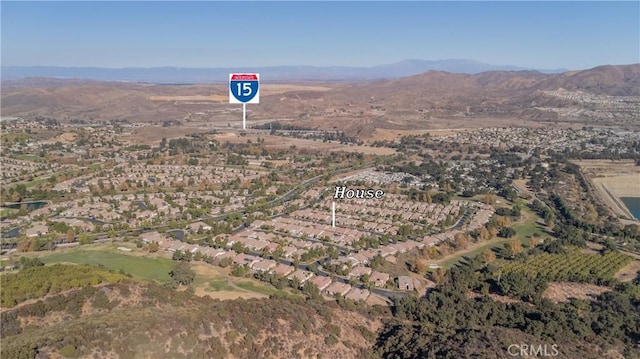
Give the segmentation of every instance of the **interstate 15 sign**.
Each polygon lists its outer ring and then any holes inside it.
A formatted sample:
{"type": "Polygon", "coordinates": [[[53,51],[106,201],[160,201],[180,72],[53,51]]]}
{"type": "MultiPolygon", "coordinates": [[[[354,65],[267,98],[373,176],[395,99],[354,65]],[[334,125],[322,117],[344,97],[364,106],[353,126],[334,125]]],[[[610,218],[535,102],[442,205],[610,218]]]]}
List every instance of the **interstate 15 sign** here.
{"type": "Polygon", "coordinates": [[[259,103],[259,74],[254,73],[252,74],[229,74],[229,103],[241,103],[245,104],[248,103],[255,104],[259,103]]]}

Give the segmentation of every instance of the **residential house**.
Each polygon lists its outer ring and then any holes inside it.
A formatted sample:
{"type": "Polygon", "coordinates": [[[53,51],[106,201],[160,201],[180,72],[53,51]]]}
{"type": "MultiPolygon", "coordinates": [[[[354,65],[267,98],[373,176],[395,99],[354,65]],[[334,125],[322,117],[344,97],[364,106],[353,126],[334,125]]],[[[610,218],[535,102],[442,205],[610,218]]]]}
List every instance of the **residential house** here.
{"type": "Polygon", "coordinates": [[[354,301],[363,300],[361,301],[366,301],[370,294],[370,291],[366,289],[354,288],[347,293],[345,297],[347,299],[349,299],[354,301]]]}
{"type": "Polygon", "coordinates": [[[275,268],[271,270],[271,273],[284,277],[288,275],[295,270],[293,266],[291,266],[283,264],[278,264],[275,268]]]}
{"type": "Polygon", "coordinates": [[[412,291],[415,289],[413,281],[411,277],[407,276],[399,276],[398,279],[398,288],[401,290],[412,291]]]}
{"type": "Polygon", "coordinates": [[[160,243],[168,239],[162,234],[156,231],[152,231],[154,232],[148,232],[140,234],[140,238],[144,243],[148,243],[155,242],[160,243]]]}
{"type": "Polygon", "coordinates": [[[300,284],[301,285],[308,280],[314,276],[315,275],[311,272],[298,269],[287,277],[290,280],[294,280],[292,279],[297,278],[300,284]]]}
{"type": "Polygon", "coordinates": [[[168,248],[168,251],[171,252],[181,251],[184,249],[185,245],[186,244],[179,242],[174,243],[176,244],[170,245],[172,246],[168,248]]]}
{"type": "Polygon", "coordinates": [[[384,258],[393,255],[397,253],[397,249],[389,245],[385,245],[387,246],[382,246],[378,249],[378,253],[384,258]]]}
{"type": "Polygon", "coordinates": [[[201,221],[197,221],[188,225],[188,229],[193,233],[195,234],[209,231],[213,228],[212,227],[206,223],[201,221]]]}
{"type": "Polygon", "coordinates": [[[390,276],[388,273],[373,271],[370,275],[369,277],[369,281],[376,287],[384,287],[388,280],[389,280],[390,276]]]}
{"type": "Polygon", "coordinates": [[[239,253],[232,259],[234,264],[241,265],[249,265],[250,267],[254,264],[258,262],[261,258],[256,256],[248,255],[243,253],[239,253]]]}
{"type": "Polygon", "coordinates": [[[257,272],[267,272],[272,269],[276,267],[277,264],[278,263],[272,260],[260,260],[262,261],[255,262],[251,267],[251,269],[257,272]]]}
{"type": "Polygon", "coordinates": [[[298,249],[296,247],[290,246],[287,246],[283,247],[283,254],[285,258],[291,258],[298,249]]]}
{"type": "Polygon", "coordinates": [[[338,294],[342,295],[342,296],[346,295],[352,287],[348,284],[336,281],[332,283],[325,289],[325,293],[330,296],[334,296],[338,294]]]}
{"type": "Polygon", "coordinates": [[[157,242],[159,243],[160,250],[161,249],[165,251],[171,251],[171,247],[178,243],[181,243],[178,241],[169,240],[165,240],[161,242],[157,242]]]}
{"type": "Polygon", "coordinates": [[[310,282],[318,287],[320,291],[322,291],[326,289],[332,282],[331,278],[326,276],[322,276],[320,275],[313,277],[310,281],[310,282]]]}
{"type": "Polygon", "coordinates": [[[41,223],[34,223],[33,225],[25,230],[25,233],[27,237],[36,237],[48,234],[49,233],[49,229],[48,228],[45,224],[41,223]]]}
{"type": "Polygon", "coordinates": [[[369,275],[372,271],[371,268],[362,266],[355,266],[351,271],[348,276],[350,277],[348,278],[358,278],[365,274],[369,275]]]}

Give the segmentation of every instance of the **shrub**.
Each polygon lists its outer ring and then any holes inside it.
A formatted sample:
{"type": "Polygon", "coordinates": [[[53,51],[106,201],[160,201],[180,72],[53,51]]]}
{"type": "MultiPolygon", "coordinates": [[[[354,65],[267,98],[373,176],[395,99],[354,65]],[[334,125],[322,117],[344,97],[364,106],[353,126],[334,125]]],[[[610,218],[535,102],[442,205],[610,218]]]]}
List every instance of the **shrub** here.
{"type": "Polygon", "coordinates": [[[75,346],[71,345],[72,344],[67,344],[60,350],[59,354],[67,358],[76,358],[78,354],[76,349],[75,346]]]}

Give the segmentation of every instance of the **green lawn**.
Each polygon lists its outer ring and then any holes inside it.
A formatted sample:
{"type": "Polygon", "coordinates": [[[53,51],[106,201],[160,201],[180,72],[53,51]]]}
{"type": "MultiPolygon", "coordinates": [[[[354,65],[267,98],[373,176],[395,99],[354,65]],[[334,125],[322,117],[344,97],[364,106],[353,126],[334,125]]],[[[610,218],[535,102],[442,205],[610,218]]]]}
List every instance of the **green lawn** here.
{"type": "Polygon", "coordinates": [[[19,210],[18,209],[4,208],[0,208],[0,217],[9,216],[16,214],[19,210]]]}
{"type": "MultiPolygon", "coordinates": [[[[550,238],[543,227],[536,222],[540,220],[540,217],[527,208],[525,202],[521,206],[521,211],[526,220],[515,224],[511,227],[516,230],[515,238],[519,239],[526,247],[528,245],[527,240],[534,234],[540,238],[550,238]]],[[[498,237],[477,248],[472,251],[456,256],[440,264],[444,267],[449,268],[464,260],[464,257],[472,258],[482,253],[487,248],[502,248],[504,244],[512,239],[509,238],[502,238],[498,237]]]]}
{"type": "Polygon", "coordinates": [[[527,216],[526,220],[520,223],[518,223],[512,226],[517,232],[516,236],[523,241],[535,234],[538,238],[546,238],[550,236],[545,233],[545,228],[536,222],[541,220],[539,216],[534,213],[529,209],[523,206],[521,211],[523,215],[527,216]]]}
{"type": "Polygon", "coordinates": [[[270,285],[265,285],[257,284],[254,282],[245,280],[234,283],[239,287],[253,292],[260,293],[266,295],[278,294],[286,296],[296,297],[296,295],[284,290],[280,290],[270,285]]]}
{"type": "Polygon", "coordinates": [[[101,163],[93,163],[89,165],[88,168],[94,171],[100,170],[102,168],[103,164],[101,163]]]}
{"type": "Polygon", "coordinates": [[[487,248],[502,248],[504,244],[510,240],[506,238],[495,238],[495,239],[469,252],[456,256],[455,256],[448,260],[442,263],[441,265],[446,268],[450,268],[454,266],[458,263],[464,260],[464,257],[473,258],[482,253],[487,248]]]}
{"type": "Polygon", "coordinates": [[[1,141],[5,146],[24,141],[33,137],[29,134],[25,133],[3,133],[1,137],[1,141]]]}
{"type": "Polygon", "coordinates": [[[46,160],[38,155],[22,154],[20,155],[15,156],[17,159],[25,161],[39,162],[43,162],[46,160]]]}
{"type": "Polygon", "coordinates": [[[194,282],[194,286],[204,288],[205,291],[234,291],[234,288],[229,285],[226,278],[219,278],[213,279],[207,278],[203,276],[197,275],[194,282]]]}
{"type": "Polygon", "coordinates": [[[122,270],[130,274],[135,278],[146,280],[152,280],[164,283],[170,280],[169,273],[175,264],[172,260],[164,258],[154,258],[140,257],[124,254],[114,252],[110,250],[98,250],[74,249],[60,253],[55,253],[41,257],[41,259],[45,264],[67,262],[80,264],[101,265],[109,269],[118,271],[122,270]]]}
{"type": "Polygon", "coordinates": [[[34,187],[39,184],[43,184],[49,181],[50,177],[54,176],[58,177],[62,175],[68,178],[77,177],[75,176],[79,175],[78,171],[73,169],[64,170],[50,174],[48,174],[34,178],[32,181],[23,181],[10,184],[13,186],[19,184],[23,184],[29,189],[34,187]]]}

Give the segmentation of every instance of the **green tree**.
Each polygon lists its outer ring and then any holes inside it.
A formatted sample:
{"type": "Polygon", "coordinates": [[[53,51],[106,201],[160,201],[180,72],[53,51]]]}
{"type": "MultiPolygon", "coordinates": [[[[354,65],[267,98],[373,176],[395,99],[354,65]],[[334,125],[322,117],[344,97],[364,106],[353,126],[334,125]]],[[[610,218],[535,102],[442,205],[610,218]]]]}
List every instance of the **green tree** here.
{"type": "Polygon", "coordinates": [[[308,281],[303,285],[302,290],[302,292],[310,299],[322,299],[319,288],[314,284],[308,281]]]}
{"type": "Polygon", "coordinates": [[[158,242],[152,241],[154,242],[149,243],[148,247],[149,251],[149,252],[153,253],[158,251],[159,250],[159,246],[158,242]]]}
{"type": "Polygon", "coordinates": [[[34,267],[44,266],[44,264],[40,259],[36,257],[32,258],[24,257],[20,257],[19,264],[20,264],[20,268],[23,269],[34,267]]]}
{"type": "Polygon", "coordinates": [[[83,245],[90,244],[93,242],[94,238],[93,236],[90,236],[83,232],[78,236],[80,245],[83,245]]]}
{"type": "Polygon", "coordinates": [[[73,241],[75,238],[75,231],[71,228],[69,228],[66,234],[66,238],[65,239],[67,243],[73,242],[73,241]]]}
{"type": "Polygon", "coordinates": [[[172,279],[175,286],[180,285],[188,285],[192,283],[195,278],[195,273],[190,267],[188,263],[182,261],[177,263],[173,269],[168,273],[172,279]]]}

